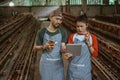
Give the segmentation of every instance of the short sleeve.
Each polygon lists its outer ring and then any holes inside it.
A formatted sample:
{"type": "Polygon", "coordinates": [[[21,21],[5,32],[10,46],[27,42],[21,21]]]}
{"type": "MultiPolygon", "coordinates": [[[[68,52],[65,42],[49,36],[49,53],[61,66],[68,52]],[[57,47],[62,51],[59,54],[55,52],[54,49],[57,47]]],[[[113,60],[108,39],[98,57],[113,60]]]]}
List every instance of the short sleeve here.
{"type": "Polygon", "coordinates": [[[92,45],[94,49],[94,52],[92,54],[93,57],[97,57],[98,55],[98,44],[97,37],[96,36],[92,34],[91,37],[92,35],[92,45]]]}
{"type": "Polygon", "coordinates": [[[46,28],[44,28],[40,29],[37,33],[36,44],[37,45],[43,45],[43,39],[46,28]]]}
{"type": "Polygon", "coordinates": [[[68,39],[68,44],[73,44],[73,38],[74,34],[70,34],[69,38],[68,39]]]}
{"type": "Polygon", "coordinates": [[[65,42],[66,43],[68,39],[68,36],[67,31],[62,28],[60,28],[60,30],[62,34],[62,42],[65,42]]]}

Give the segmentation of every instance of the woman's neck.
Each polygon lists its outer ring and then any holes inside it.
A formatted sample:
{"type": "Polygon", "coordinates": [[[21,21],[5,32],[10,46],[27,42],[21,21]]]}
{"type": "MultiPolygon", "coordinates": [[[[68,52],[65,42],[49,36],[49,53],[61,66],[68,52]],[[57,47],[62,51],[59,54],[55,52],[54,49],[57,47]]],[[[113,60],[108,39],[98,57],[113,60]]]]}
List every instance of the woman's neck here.
{"type": "Polygon", "coordinates": [[[88,31],[87,31],[83,33],[77,33],[80,35],[84,35],[88,34],[88,31]]]}

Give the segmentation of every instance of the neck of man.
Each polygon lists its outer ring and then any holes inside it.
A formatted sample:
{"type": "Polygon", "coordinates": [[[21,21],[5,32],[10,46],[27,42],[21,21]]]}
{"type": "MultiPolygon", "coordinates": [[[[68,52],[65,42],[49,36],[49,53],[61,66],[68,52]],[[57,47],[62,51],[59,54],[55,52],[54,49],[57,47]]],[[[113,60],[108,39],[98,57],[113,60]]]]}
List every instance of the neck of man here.
{"type": "Polygon", "coordinates": [[[50,24],[47,29],[48,29],[48,31],[52,32],[56,32],[57,31],[57,27],[56,29],[52,24],[50,24]]]}

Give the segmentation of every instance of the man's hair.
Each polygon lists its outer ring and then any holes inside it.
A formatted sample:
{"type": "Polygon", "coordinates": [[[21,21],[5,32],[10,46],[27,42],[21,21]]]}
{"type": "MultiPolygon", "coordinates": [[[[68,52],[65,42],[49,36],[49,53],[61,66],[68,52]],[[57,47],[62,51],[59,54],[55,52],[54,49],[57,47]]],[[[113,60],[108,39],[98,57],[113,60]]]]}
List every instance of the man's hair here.
{"type": "Polygon", "coordinates": [[[81,15],[77,17],[76,16],[75,22],[83,22],[88,23],[88,18],[86,14],[85,13],[81,15]]]}
{"type": "Polygon", "coordinates": [[[58,16],[63,17],[62,12],[59,10],[53,10],[55,11],[51,12],[49,16],[51,17],[54,16],[58,16]]]}

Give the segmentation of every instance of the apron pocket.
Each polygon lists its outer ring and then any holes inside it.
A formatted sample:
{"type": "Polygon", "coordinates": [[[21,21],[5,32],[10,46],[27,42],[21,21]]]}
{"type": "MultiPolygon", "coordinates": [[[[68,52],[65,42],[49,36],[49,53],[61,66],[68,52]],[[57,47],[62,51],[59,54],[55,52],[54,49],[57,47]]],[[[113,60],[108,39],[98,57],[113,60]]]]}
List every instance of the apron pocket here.
{"type": "Polygon", "coordinates": [[[73,78],[74,79],[79,79],[79,80],[84,78],[82,77],[85,77],[86,72],[85,71],[85,67],[81,66],[76,65],[78,66],[74,65],[70,65],[70,69],[71,75],[73,78]]]}
{"type": "Polygon", "coordinates": [[[72,75],[73,79],[81,79],[82,75],[81,77],[80,73],[73,72],[72,75]]]}

